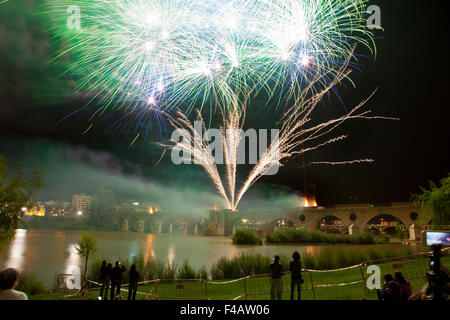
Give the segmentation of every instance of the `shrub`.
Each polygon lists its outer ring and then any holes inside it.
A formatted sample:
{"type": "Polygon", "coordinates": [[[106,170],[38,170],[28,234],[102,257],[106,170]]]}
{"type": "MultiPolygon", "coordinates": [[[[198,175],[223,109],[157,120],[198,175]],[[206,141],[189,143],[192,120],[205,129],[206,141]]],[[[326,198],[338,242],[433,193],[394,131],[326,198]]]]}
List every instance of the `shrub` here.
{"type": "Polygon", "coordinates": [[[313,255],[312,254],[308,252],[304,252],[301,256],[302,263],[302,267],[308,269],[315,269],[316,267],[315,263],[315,259],[313,255]]]}
{"type": "Polygon", "coordinates": [[[163,275],[159,278],[162,279],[166,280],[176,279],[177,267],[178,266],[174,263],[170,263],[169,261],[167,261],[163,275]]]}
{"type": "Polygon", "coordinates": [[[328,269],[332,269],[337,265],[337,261],[335,252],[331,249],[330,248],[326,248],[322,250],[321,250],[319,255],[316,257],[315,262],[316,269],[324,269],[322,270],[328,269]]]}
{"type": "Polygon", "coordinates": [[[34,295],[46,293],[48,291],[43,282],[39,281],[34,273],[26,272],[26,271],[20,273],[20,278],[19,283],[16,289],[24,292],[28,295],[34,295]]]}
{"type": "Polygon", "coordinates": [[[209,275],[208,268],[206,266],[202,266],[202,268],[201,266],[198,272],[198,278],[200,279],[207,280],[209,279],[209,275]]]}
{"type": "Polygon", "coordinates": [[[385,239],[379,240],[373,234],[369,232],[358,233],[353,235],[335,234],[330,234],[315,230],[313,231],[309,231],[305,229],[284,228],[282,229],[278,229],[266,237],[266,241],[273,243],[315,243],[346,244],[374,244],[387,241],[385,239]]]}
{"type": "Polygon", "coordinates": [[[189,263],[188,260],[185,260],[182,265],[179,269],[177,273],[177,279],[194,279],[199,278],[196,271],[195,271],[189,263]]]}
{"type": "Polygon", "coordinates": [[[313,257],[306,253],[302,255],[302,260],[304,263],[304,268],[315,269],[321,270],[322,269],[335,269],[359,264],[362,262],[409,255],[413,254],[412,248],[403,248],[394,250],[392,249],[371,249],[363,251],[357,250],[334,250],[330,248],[323,248],[317,256],[313,257]]]}
{"type": "Polygon", "coordinates": [[[271,257],[262,256],[261,254],[242,254],[238,256],[231,258],[222,257],[220,260],[211,267],[211,279],[216,280],[238,278],[244,277],[249,275],[262,274],[268,273],[268,267],[271,262],[271,257]]]}
{"type": "Polygon", "coordinates": [[[378,239],[380,243],[388,243],[390,242],[390,238],[389,235],[385,234],[386,235],[383,235],[378,239]]]}
{"type": "Polygon", "coordinates": [[[368,232],[365,232],[361,233],[357,233],[351,237],[351,242],[355,244],[375,244],[376,242],[375,237],[372,233],[368,232]]]}
{"type": "Polygon", "coordinates": [[[232,237],[233,244],[250,244],[261,245],[262,243],[262,239],[256,235],[253,229],[247,228],[242,228],[237,230],[236,230],[232,237]]]}
{"type": "MultiPolygon", "coordinates": [[[[217,280],[242,278],[251,275],[265,274],[269,273],[268,267],[272,261],[272,257],[259,254],[242,254],[232,258],[222,257],[208,269],[205,265],[197,270],[190,265],[188,261],[184,261],[180,268],[174,264],[164,263],[157,259],[151,259],[145,260],[143,253],[133,259],[141,275],[141,281],[153,280],[158,279],[164,280],[169,279],[207,279],[217,280]]],[[[334,269],[355,265],[365,261],[382,259],[413,254],[412,248],[387,249],[373,247],[375,248],[363,251],[360,250],[324,248],[316,255],[306,252],[301,253],[302,266],[306,269],[317,269],[315,270],[334,269]]],[[[98,281],[100,268],[102,259],[96,259],[91,262],[89,268],[88,279],[98,281]]],[[[280,262],[287,272],[291,257],[286,255],[280,255],[280,262]]],[[[127,259],[119,259],[128,270],[124,274],[124,283],[128,283],[128,271],[131,264],[127,259]]],[[[321,237],[320,232],[313,237],[321,237]]]]}
{"type": "Polygon", "coordinates": [[[102,262],[102,259],[97,258],[93,260],[90,263],[88,268],[87,279],[94,281],[99,282],[100,278],[100,270],[102,262]]]}
{"type": "Polygon", "coordinates": [[[9,246],[9,245],[15,234],[13,230],[1,230],[0,228],[0,256],[6,251],[9,246]]]}

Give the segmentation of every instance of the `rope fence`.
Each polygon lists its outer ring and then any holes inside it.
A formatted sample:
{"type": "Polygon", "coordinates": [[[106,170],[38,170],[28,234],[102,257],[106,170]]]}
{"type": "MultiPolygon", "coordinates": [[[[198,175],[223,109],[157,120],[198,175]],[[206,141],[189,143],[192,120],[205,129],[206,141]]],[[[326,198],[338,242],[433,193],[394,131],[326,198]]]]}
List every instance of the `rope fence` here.
{"type": "MultiPolygon", "coordinates": [[[[226,300],[236,300],[271,296],[270,274],[261,274],[259,275],[251,275],[237,279],[226,281],[210,281],[202,279],[161,279],[139,282],[137,294],[143,295],[145,300],[209,300],[213,295],[215,299],[226,300]]],[[[368,294],[369,292],[366,283],[367,268],[372,265],[376,265],[380,267],[382,275],[389,273],[393,274],[397,271],[401,271],[405,278],[409,279],[414,290],[424,284],[417,280],[426,279],[426,273],[429,269],[429,262],[430,252],[406,256],[367,261],[352,266],[330,270],[324,270],[302,269],[303,282],[301,286],[301,291],[310,293],[313,299],[317,300],[317,289],[358,285],[368,294]],[[337,283],[322,283],[329,280],[329,273],[343,273],[349,281],[337,283]]],[[[282,292],[290,292],[290,272],[283,272],[282,277],[283,287],[282,292]]],[[[88,286],[87,291],[92,292],[100,289],[103,284],[87,279],[88,286]]],[[[75,275],[62,274],[58,276],[58,287],[62,289],[65,279],[69,278],[75,275]]],[[[128,284],[123,284],[120,292],[128,292],[128,284]]],[[[444,257],[450,253],[450,247],[442,250],[444,257]]],[[[72,297],[77,294],[72,294],[64,297],[72,297]]]]}

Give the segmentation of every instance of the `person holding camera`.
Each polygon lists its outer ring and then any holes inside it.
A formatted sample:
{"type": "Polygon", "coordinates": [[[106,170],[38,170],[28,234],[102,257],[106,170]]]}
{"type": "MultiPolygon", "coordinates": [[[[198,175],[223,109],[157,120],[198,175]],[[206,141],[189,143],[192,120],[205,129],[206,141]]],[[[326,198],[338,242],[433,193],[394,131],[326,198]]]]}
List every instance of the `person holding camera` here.
{"type": "Polygon", "coordinates": [[[448,275],[448,271],[445,266],[441,265],[442,249],[443,248],[442,244],[435,244],[431,246],[432,250],[432,253],[430,257],[430,271],[426,274],[428,281],[428,289],[429,293],[428,297],[432,300],[437,301],[443,301],[447,300],[450,293],[450,279],[448,275]]]}
{"type": "Polygon", "coordinates": [[[293,260],[290,263],[289,270],[290,268],[291,276],[291,300],[294,300],[294,297],[295,287],[297,287],[298,295],[298,300],[301,300],[301,284],[304,282],[302,276],[301,269],[302,271],[301,257],[299,253],[300,252],[295,251],[292,255],[293,260]]]}
{"type": "Polygon", "coordinates": [[[118,299],[120,298],[120,293],[121,285],[123,278],[123,274],[126,270],[126,268],[118,261],[115,262],[115,267],[112,269],[111,274],[111,300],[118,299]]]}
{"type": "Polygon", "coordinates": [[[391,274],[386,274],[384,277],[385,282],[382,288],[383,289],[377,290],[379,300],[390,301],[401,301],[403,292],[401,287],[391,274]]]}

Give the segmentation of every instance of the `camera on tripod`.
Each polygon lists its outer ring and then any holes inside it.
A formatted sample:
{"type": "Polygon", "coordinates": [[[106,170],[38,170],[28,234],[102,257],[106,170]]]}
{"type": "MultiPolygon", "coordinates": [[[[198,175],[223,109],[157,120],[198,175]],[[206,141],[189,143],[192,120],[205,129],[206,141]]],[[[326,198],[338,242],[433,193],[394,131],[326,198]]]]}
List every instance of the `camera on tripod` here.
{"type": "Polygon", "coordinates": [[[430,257],[430,271],[427,272],[427,277],[429,284],[429,288],[430,296],[431,300],[438,300],[436,301],[446,300],[445,295],[449,295],[449,286],[448,288],[449,279],[448,275],[445,271],[441,269],[441,265],[442,249],[442,244],[435,244],[431,246],[432,250],[432,253],[430,257]]]}
{"type": "Polygon", "coordinates": [[[442,251],[441,253],[442,247],[442,245],[438,244],[436,244],[431,246],[432,250],[432,253],[430,257],[430,270],[436,273],[440,270],[440,259],[442,256],[442,251]]]}

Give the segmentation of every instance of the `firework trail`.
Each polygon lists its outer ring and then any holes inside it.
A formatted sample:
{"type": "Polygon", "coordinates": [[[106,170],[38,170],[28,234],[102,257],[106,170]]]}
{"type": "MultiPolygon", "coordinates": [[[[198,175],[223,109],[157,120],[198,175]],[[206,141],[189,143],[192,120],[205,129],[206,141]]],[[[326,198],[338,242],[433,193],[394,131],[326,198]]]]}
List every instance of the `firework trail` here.
{"type": "Polygon", "coordinates": [[[347,165],[363,163],[372,163],[375,161],[372,159],[361,159],[359,160],[340,161],[338,162],[321,161],[315,162],[311,162],[307,165],[330,165],[334,166],[341,165],[347,165]]]}
{"type": "MultiPolygon", "coordinates": [[[[60,40],[65,48],[54,57],[59,63],[67,63],[67,74],[72,74],[79,84],[79,88],[100,105],[103,113],[106,107],[141,117],[149,109],[160,109],[165,111],[180,107],[186,113],[195,107],[202,109],[205,105],[228,107],[260,92],[267,94],[268,100],[279,95],[285,96],[286,91],[295,96],[306,87],[316,89],[308,85],[316,73],[331,75],[336,66],[342,63],[351,51],[353,44],[359,43],[373,50],[373,36],[366,26],[366,0],[239,0],[233,1],[169,0],[50,0],[44,6],[45,14],[49,15],[55,40],[60,40]],[[71,29],[67,27],[68,7],[74,5],[79,6],[81,14],[81,29],[71,29]]],[[[330,80],[323,76],[320,81],[315,81],[316,85],[326,85],[330,80]]]]}
{"type": "MultiPolygon", "coordinates": [[[[370,119],[399,120],[394,118],[375,116],[370,115],[371,111],[359,111],[375,93],[375,92],[352,109],[347,113],[337,118],[322,122],[316,125],[308,125],[311,121],[311,116],[318,104],[322,99],[332,88],[343,80],[347,78],[351,71],[348,67],[350,55],[343,65],[342,65],[333,81],[325,88],[308,99],[304,93],[295,104],[286,111],[282,119],[282,124],[279,136],[269,147],[258,162],[253,168],[239,191],[236,201],[233,204],[233,208],[236,208],[243,196],[254,183],[259,179],[274,165],[282,166],[282,161],[288,158],[294,157],[346,139],[348,135],[342,135],[331,138],[327,138],[322,142],[315,142],[320,138],[324,138],[344,122],[351,119],[370,119]],[[312,146],[304,149],[305,142],[309,142],[312,146]]],[[[367,162],[373,162],[373,159],[359,159],[338,163],[342,165],[367,162]]],[[[333,164],[330,162],[317,162],[314,164],[333,164]]]]}
{"type": "MultiPolygon", "coordinates": [[[[201,149],[197,149],[198,143],[195,139],[201,140],[201,135],[194,135],[194,146],[191,142],[192,138],[186,135],[182,142],[172,141],[173,145],[168,146],[173,149],[181,149],[187,152],[189,159],[192,155],[196,159],[207,156],[200,163],[206,170],[230,209],[236,210],[243,196],[255,182],[274,166],[281,166],[286,159],[298,156],[307,152],[316,150],[325,146],[342,141],[349,136],[343,135],[332,137],[327,137],[330,133],[344,122],[353,119],[375,119],[398,120],[394,118],[370,116],[371,111],[364,111],[360,110],[375,92],[347,113],[339,117],[310,126],[312,114],[323,97],[330,90],[348,76],[351,71],[348,67],[350,56],[336,73],[337,75],[326,88],[308,98],[306,94],[302,95],[296,103],[287,109],[282,118],[279,135],[271,143],[251,171],[239,190],[236,190],[236,179],[237,163],[239,146],[242,140],[241,131],[244,116],[235,108],[231,108],[223,122],[222,132],[226,138],[222,140],[225,155],[226,175],[228,186],[228,195],[224,190],[223,184],[216,165],[211,163],[214,159],[206,141],[202,139],[201,149]],[[304,144],[308,142],[312,146],[305,148],[304,144]],[[205,155],[204,150],[208,150],[205,155]]],[[[359,159],[341,162],[315,162],[310,164],[348,165],[358,163],[371,163],[373,159],[359,159]]],[[[190,128],[191,133],[193,127],[185,115],[179,113],[180,121],[172,121],[172,125],[176,128],[190,128]]],[[[321,80],[317,78],[311,84],[321,80]]]]}
{"type": "Polygon", "coordinates": [[[207,141],[209,141],[201,112],[195,110],[198,118],[197,123],[201,123],[202,127],[197,129],[181,111],[175,111],[175,117],[168,116],[168,121],[173,127],[178,129],[179,139],[170,141],[174,144],[172,145],[160,145],[174,149],[183,154],[181,160],[189,163],[193,160],[194,163],[202,166],[207,173],[220,196],[225,200],[227,208],[233,208],[223,184],[214,158],[210,146],[207,141]]]}
{"type": "Polygon", "coordinates": [[[243,125],[243,121],[241,121],[244,117],[236,106],[233,108],[229,109],[226,120],[224,118],[224,125],[221,129],[223,140],[224,157],[226,168],[226,173],[228,188],[230,199],[230,209],[235,210],[234,204],[235,198],[236,184],[237,164],[239,147],[242,139],[241,132],[243,125]]]}

